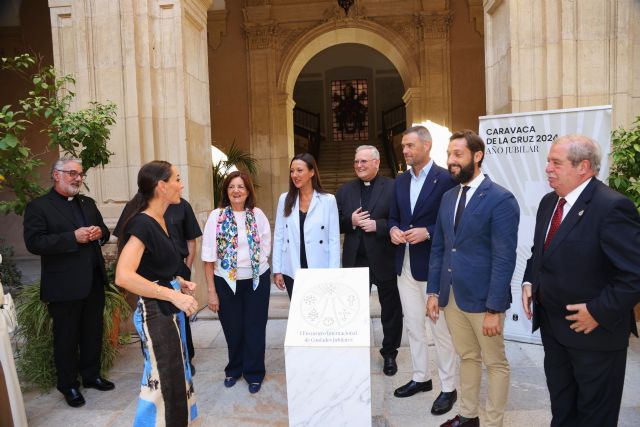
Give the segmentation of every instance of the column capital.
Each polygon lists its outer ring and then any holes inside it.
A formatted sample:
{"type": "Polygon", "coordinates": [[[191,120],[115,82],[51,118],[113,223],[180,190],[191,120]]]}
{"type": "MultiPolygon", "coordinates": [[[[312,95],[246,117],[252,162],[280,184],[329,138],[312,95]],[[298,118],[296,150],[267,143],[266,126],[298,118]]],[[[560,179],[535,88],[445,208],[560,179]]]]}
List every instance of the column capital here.
{"type": "Polygon", "coordinates": [[[449,34],[449,29],[453,18],[453,14],[449,12],[439,12],[435,13],[421,13],[417,14],[417,18],[421,25],[424,31],[424,37],[427,39],[447,39],[449,34]]]}
{"type": "Polygon", "coordinates": [[[251,50],[273,48],[275,47],[275,43],[277,30],[277,26],[274,22],[270,22],[262,24],[253,23],[249,22],[245,22],[243,25],[244,34],[247,41],[248,49],[251,50]]]}

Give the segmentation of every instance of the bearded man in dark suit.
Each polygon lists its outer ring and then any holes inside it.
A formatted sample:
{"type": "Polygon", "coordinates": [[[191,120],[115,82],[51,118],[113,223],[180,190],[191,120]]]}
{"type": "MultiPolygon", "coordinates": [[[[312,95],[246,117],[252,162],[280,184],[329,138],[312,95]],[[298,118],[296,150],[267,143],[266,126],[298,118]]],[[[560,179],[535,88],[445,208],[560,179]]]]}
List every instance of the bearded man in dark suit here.
{"type": "Polygon", "coordinates": [[[71,407],[84,406],[85,400],[78,388],[77,376],[79,371],[84,386],[104,391],[111,390],[115,387],[113,383],[100,377],[104,303],[105,299],[104,288],[108,282],[100,246],[109,240],[109,232],[93,199],[79,194],[85,174],[80,159],[66,157],[55,162],[52,169],[53,188],[46,194],[32,201],[27,205],[24,217],[24,238],[27,250],[41,257],[41,299],[46,303],[53,320],[54,360],[57,376],[57,388],[71,407]]]}
{"type": "Polygon", "coordinates": [[[606,186],[596,178],[600,165],[600,149],[594,141],[583,135],[568,135],[555,140],[548,154],[546,172],[549,183],[554,191],[544,196],[538,208],[532,253],[525,272],[522,299],[525,312],[529,318],[533,317],[533,330],[540,328],[545,354],[544,366],[551,402],[552,426],[616,426],[622,397],[628,343],[631,331],[638,336],[632,307],[640,300],[640,219],[637,209],[629,199],[606,186]]]}

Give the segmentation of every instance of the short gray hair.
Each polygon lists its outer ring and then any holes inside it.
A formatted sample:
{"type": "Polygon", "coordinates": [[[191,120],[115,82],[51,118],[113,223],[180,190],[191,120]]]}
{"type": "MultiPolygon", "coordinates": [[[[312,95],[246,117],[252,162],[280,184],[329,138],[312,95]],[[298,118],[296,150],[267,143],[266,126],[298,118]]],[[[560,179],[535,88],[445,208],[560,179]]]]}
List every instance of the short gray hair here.
{"type": "Polygon", "coordinates": [[[568,159],[574,167],[584,160],[589,161],[591,168],[596,175],[599,173],[601,162],[601,153],[598,144],[592,139],[584,135],[576,134],[571,134],[556,138],[553,144],[568,144],[568,159]]]}
{"type": "Polygon", "coordinates": [[[416,125],[418,126],[413,126],[405,130],[402,135],[408,135],[406,134],[416,133],[418,136],[419,140],[423,143],[429,142],[432,141],[432,137],[429,131],[426,127],[421,125],[416,125]]]}
{"type": "Polygon", "coordinates": [[[58,158],[52,165],[50,173],[51,179],[53,179],[53,174],[55,170],[59,170],[63,168],[66,164],[70,162],[74,162],[79,164],[82,165],[82,160],[79,158],[72,156],[67,156],[69,155],[58,158]]]}
{"type": "Polygon", "coordinates": [[[375,146],[369,145],[361,145],[356,148],[356,153],[357,153],[364,150],[371,150],[371,152],[373,159],[380,159],[380,154],[378,150],[375,146]]]}

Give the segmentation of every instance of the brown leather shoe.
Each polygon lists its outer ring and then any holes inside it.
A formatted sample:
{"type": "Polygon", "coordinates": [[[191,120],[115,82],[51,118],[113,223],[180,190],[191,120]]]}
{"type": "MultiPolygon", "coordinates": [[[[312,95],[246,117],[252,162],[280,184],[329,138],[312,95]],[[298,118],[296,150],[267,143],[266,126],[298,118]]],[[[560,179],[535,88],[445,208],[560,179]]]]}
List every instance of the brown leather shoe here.
{"type": "Polygon", "coordinates": [[[466,418],[462,419],[460,415],[456,415],[453,419],[447,421],[439,427],[479,427],[480,425],[478,417],[470,418],[466,418]]]}

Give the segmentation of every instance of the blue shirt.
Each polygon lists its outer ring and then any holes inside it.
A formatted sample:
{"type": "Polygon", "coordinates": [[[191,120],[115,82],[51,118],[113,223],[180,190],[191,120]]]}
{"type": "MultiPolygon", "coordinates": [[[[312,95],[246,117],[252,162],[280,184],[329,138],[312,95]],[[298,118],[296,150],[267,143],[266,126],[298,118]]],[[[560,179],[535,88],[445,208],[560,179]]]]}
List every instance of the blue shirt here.
{"type": "Polygon", "coordinates": [[[425,182],[427,176],[433,164],[432,158],[422,169],[416,178],[413,167],[410,170],[411,177],[410,188],[410,197],[411,213],[413,213],[414,208],[417,201],[422,188],[425,182]]]}

